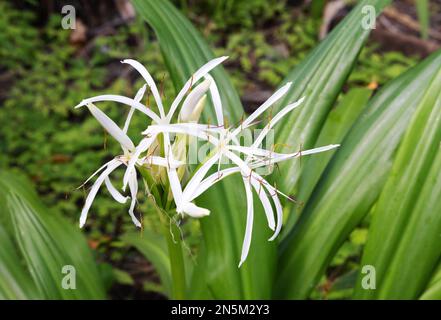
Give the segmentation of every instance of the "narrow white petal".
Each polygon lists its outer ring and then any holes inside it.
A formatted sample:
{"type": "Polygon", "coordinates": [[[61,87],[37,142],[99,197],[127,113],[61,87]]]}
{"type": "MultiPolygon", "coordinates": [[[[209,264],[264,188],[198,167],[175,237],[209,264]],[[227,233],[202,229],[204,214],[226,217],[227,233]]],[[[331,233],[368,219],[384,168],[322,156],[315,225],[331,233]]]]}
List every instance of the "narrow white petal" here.
{"type": "Polygon", "coordinates": [[[94,176],[100,172],[105,168],[112,162],[116,160],[114,159],[111,160],[103,165],[97,170],[86,180],[78,187],[77,188],[77,189],[81,188],[91,180],[94,176]]]}
{"type": "Polygon", "coordinates": [[[131,195],[131,202],[129,210],[129,214],[131,218],[133,223],[138,227],[141,227],[141,224],[134,214],[134,210],[136,203],[136,198],[138,190],[138,184],[137,180],[136,171],[135,171],[131,173],[129,180],[129,187],[131,195]]]}
{"type": "Polygon", "coordinates": [[[252,147],[258,147],[269,132],[280,120],[290,112],[296,108],[304,101],[305,97],[302,97],[302,98],[295,102],[285,107],[275,115],[263,129],[252,145],[252,147]]]}
{"type": "MultiPolygon", "coordinates": [[[[123,130],[124,133],[127,133],[133,114],[136,108],[132,107],[130,109],[124,125],[123,130]]],[[[146,89],[146,85],[143,85],[138,91],[134,99],[136,102],[140,102],[145,93],[146,89]]]]}
{"type": "Polygon", "coordinates": [[[271,106],[285,95],[289,89],[292,83],[290,82],[289,82],[279,89],[268,99],[249,116],[238,128],[234,130],[233,135],[237,135],[240,131],[247,127],[271,106]]]}
{"type": "Polygon", "coordinates": [[[124,63],[129,64],[137,70],[145,80],[147,84],[151,89],[153,95],[159,110],[161,117],[165,117],[165,114],[164,109],[160,95],[155,82],[152,77],[148,71],[142,64],[135,60],[131,59],[126,59],[120,62],[124,63]]]}
{"type": "Polygon", "coordinates": [[[207,79],[202,82],[198,85],[191,91],[183,102],[181,110],[179,114],[179,121],[184,122],[197,121],[197,119],[192,119],[192,115],[195,108],[200,100],[208,90],[210,88],[211,80],[207,79]]]}
{"type": "Polygon", "coordinates": [[[268,241],[272,241],[277,237],[281,230],[283,222],[283,209],[279,199],[277,195],[277,190],[273,187],[270,184],[265,185],[269,193],[272,198],[275,205],[277,217],[277,225],[275,231],[273,235],[268,241]]]}
{"type": "Polygon", "coordinates": [[[197,137],[203,140],[208,141],[214,145],[218,145],[219,141],[213,135],[208,132],[214,130],[220,130],[215,128],[211,129],[207,126],[193,123],[183,123],[179,124],[173,124],[165,125],[167,124],[157,125],[151,125],[142,133],[145,134],[174,133],[185,134],[192,136],[197,137]]]}
{"type": "Polygon", "coordinates": [[[304,155],[309,155],[322,152],[328,151],[339,147],[341,145],[337,144],[331,144],[333,145],[329,145],[315,148],[307,150],[301,151],[301,154],[304,155]]]}
{"type": "Polygon", "coordinates": [[[148,156],[141,159],[140,160],[141,164],[145,164],[149,166],[153,165],[175,169],[185,164],[183,161],[175,160],[176,159],[170,160],[168,160],[165,158],[157,156],[148,156]]]}
{"type": "Polygon", "coordinates": [[[207,74],[204,78],[211,80],[210,91],[216,115],[217,121],[219,126],[223,126],[224,124],[223,113],[222,104],[218,88],[214,80],[211,76],[211,75],[207,74]]]}
{"type": "Polygon", "coordinates": [[[247,203],[247,219],[246,223],[245,234],[243,242],[240,262],[238,267],[240,268],[246,259],[248,255],[250,247],[252,237],[253,221],[254,215],[253,200],[253,196],[251,188],[249,182],[245,179],[243,179],[244,184],[246,193],[247,203]]]}
{"type": "Polygon", "coordinates": [[[230,152],[226,152],[225,155],[230,159],[240,168],[242,173],[245,177],[244,176],[244,180],[249,180],[258,194],[264,208],[267,218],[269,226],[273,231],[275,224],[272,208],[268,198],[264,190],[261,188],[270,184],[258,174],[251,170],[251,169],[244,161],[234,154],[230,152]]]}
{"type": "Polygon", "coordinates": [[[234,150],[245,154],[251,156],[271,157],[274,153],[273,151],[259,148],[255,147],[250,147],[233,145],[229,145],[228,148],[230,150],[234,150]]]}
{"type": "Polygon", "coordinates": [[[142,112],[154,121],[158,123],[160,122],[160,118],[152,111],[142,104],[130,98],[118,95],[102,95],[86,99],[76,106],[75,108],[77,108],[88,105],[89,103],[93,103],[103,101],[109,101],[121,103],[132,107],[142,112]]]}
{"type": "Polygon", "coordinates": [[[272,162],[270,163],[275,163],[285,161],[289,159],[297,158],[299,157],[313,154],[328,151],[334,149],[340,146],[341,145],[336,144],[334,145],[330,145],[316,148],[312,149],[304,150],[298,152],[287,154],[277,153],[273,153],[270,159],[262,162],[257,166],[265,165],[265,163],[268,164],[268,161],[272,162]]]}
{"type": "Polygon", "coordinates": [[[275,228],[275,222],[273,209],[270,202],[266,192],[265,188],[262,183],[259,183],[256,179],[252,179],[250,180],[254,189],[258,195],[259,197],[260,202],[261,202],[265,212],[268,223],[269,228],[272,230],[276,229],[275,228]]]}
{"type": "Polygon", "coordinates": [[[92,186],[90,191],[87,197],[83,208],[81,213],[80,220],[80,227],[81,229],[84,225],[86,221],[88,212],[97,193],[100,187],[104,181],[109,175],[109,174],[122,164],[121,162],[115,159],[108,163],[106,168],[99,176],[95,182],[92,186]]]}
{"type": "Polygon", "coordinates": [[[188,200],[192,195],[200,184],[202,180],[214,164],[219,160],[220,154],[221,153],[216,153],[203,164],[197,170],[193,175],[190,180],[187,184],[183,192],[183,201],[188,201],[188,200]]]}
{"type": "Polygon", "coordinates": [[[194,218],[200,218],[206,216],[210,214],[209,210],[205,208],[199,207],[193,203],[189,202],[180,206],[180,208],[176,210],[179,213],[184,213],[194,218]]]}
{"type": "Polygon", "coordinates": [[[178,175],[176,169],[170,168],[167,172],[168,178],[173,196],[176,207],[180,205],[182,200],[182,189],[178,175]]]}
{"type": "MultiPolygon", "coordinates": [[[[182,188],[180,182],[179,177],[175,168],[169,166],[166,171],[167,171],[168,178],[173,196],[176,206],[181,205],[182,197],[182,188]]],[[[164,149],[164,153],[166,160],[170,162],[170,163],[174,161],[174,157],[173,155],[168,132],[164,132],[163,135],[164,149]]]]}
{"type": "Polygon", "coordinates": [[[123,204],[127,202],[127,199],[130,197],[123,196],[113,185],[108,177],[105,178],[105,183],[107,188],[109,192],[116,201],[123,204]]]}
{"type": "Polygon", "coordinates": [[[206,178],[201,182],[193,193],[190,197],[189,201],[193,201],[195,199],[212,186],[216,183],[233,174],[236,173],[240,172],[240,168],[236,167],[234,167],[230,168],[224,169],[212,174],[206,178]]]}
{"type": "Polygon", "coordinates": [[[122,146],[129,150],[134,150],[134,144],[126,134],[103,112],[91,103],[86,105],[92,114],[111,136],[115,138],[122,146]]]}
{"type": "Polygon", "coordinates": [[[169,123],[173,116],[176,109],[182,100],[185,95],[193,84],[194,84],[198,81],[214,68],[224,61],[229,57],[225,57],[221,57],[213,59],[204,65],[194,73],[192,77],[187,81],[181,90],[176,97],[171,106],[168,114],[167,115],[167,119],[169,123]]]}
{"type": "Polygon", "coordinates": [[[134,151],[131,155],[129,162],[128,162],[126,171],[123,178],[123,190],[125,191],[127,185],[129,181],[129,178],[134,170],[135,170],[135,166],[138,160],[140,155],[148,149],[155,140],[156,139],[156,135],[150,135],[149,137],[143,138],[134,151]]]}

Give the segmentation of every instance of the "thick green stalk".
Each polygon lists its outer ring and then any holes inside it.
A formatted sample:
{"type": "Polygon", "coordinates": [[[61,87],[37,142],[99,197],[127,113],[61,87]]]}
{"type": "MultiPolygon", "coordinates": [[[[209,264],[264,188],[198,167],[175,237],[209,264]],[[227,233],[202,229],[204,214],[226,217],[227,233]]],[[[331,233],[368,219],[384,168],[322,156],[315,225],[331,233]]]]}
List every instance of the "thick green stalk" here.
{"type": "Polygon", "coordinates": [[[181,236],[179,228],[175,222],[170,219],[166,219],[163,212],[158,211],[162,223],[164,236],[166,237],[171,267],[172,281],[172,298],[176,300],[180,300],[185,299],[186,295],[186,284],[185,267],[182,248],[182,243],[181,236]]]}
{"type": "Polygon", "coordinates": [[[181,233],[178,226],[172,218],[165,211],[172,206],[170,202],[166,202],[164,206],[160,208],[161,202],[161,197],[157,190],[157,188],[148,171],[143,167],[138,167],[138,169],[151,190],[154,200],[153,204],[157,212],[162,225],[163,233],[166,238],[170,263],[172,279],[172,298],[178,300],[186,299],[186,283],[185,266],[182,247],[181,233]]]}

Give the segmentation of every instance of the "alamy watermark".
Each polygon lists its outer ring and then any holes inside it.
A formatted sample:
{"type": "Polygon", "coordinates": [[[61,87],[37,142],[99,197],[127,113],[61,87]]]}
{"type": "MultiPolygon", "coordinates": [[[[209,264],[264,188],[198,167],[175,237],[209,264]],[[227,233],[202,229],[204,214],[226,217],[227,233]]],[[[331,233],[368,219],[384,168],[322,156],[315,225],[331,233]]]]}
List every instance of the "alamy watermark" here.
{"type": "Polygon", "coordinates": [[[363,289],[368,290],[375,290],[376,288],[376,270],[374,266],[370,265],[364,265],[362,268],[361,273],[366,275],[362,277],[361,284],[361,285],[363,289]]]}
{"type": "Polygon", "coordinates": [[[366,5],[361,8],[361,12],[364,16],[361,21],[361,25],[363,29],[367,30],[376,28],[376,10],[374,6],[370,5],[366,5]]]}
{"type": "Polygon", "coordinates": [[[61,25],[63,29],[75,29],[76,27],[76,11],[74,6],[70,5],[64,5],[61,10],[61,13],[64,15],[61,21],[61,25]]]}
{"type": "Polygon", "coordinates": [[[61,284],[62,288],[66,290],[75,290],[76,288],[76,270],[74,266],[70,265],[64,265],[61,270],[61,273],[66,275],[62,278],[61,284]]]}

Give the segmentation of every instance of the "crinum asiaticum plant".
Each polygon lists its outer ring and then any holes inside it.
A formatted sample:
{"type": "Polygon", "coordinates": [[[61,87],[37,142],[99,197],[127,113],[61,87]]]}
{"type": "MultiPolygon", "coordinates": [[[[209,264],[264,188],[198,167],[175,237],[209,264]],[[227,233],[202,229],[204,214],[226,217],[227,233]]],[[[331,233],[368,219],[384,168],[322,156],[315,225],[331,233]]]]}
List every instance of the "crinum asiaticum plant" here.
{"type": "MultiPolygon", "coordinates": [[[[83,100],[76,108],[86,106],[103,127],[120,145],[123,152],[99,168],[86,182],[99,173],[88,195],[80,217],[80,227],[84,226],[90,208],[100,186],[104,183],[114,199],[123,204],[131,197],[129,213],[135,225],[141,228],[141,224],[134,212],[138,187],[138,170],[143,178],[149,194],[160,208],[167,212],[174,212],[181,217],[201,218],[210,215],[210,208],[202,208],[194,203],[195,199],[216,183],[233,174],[241,174],[247,201],[247,219],[239,268],[246,259],[250,248],[254,215],[253,202],[253,189],[264,209],[269,228],[274,231],[269,241],[275,240],[282,227],[283,213],[279,195],[290,198],[264,179],[257,169],[270,168],[279,162],[336,148],[339,145],[329,145],[308,150],[298,150],[291,153],[276,153],[272,145],[270,150],[262,148],[262,144],[268,134],[277,123],[303,102],[303,98],[284,107],[273,117],[269,118],[266,124],[253,141],[247,145],[241,142],[240,135],[257,123],[260,116],[283,97],[290,87],[291,83],[286,84],[278,90],[246,119],[242,121],[236,126],[227,126],[224,121],[221,99],[215,81],[208,73],[228,57],[220,57],[210,61],[197,70],[185,84],[166,112],[158,89],[147,69],[138,62],[130,59],[121,61],[134,67],[144,79],[146,83],[138,92],[134,99],[117,95],[101,95],[83,100]],[[126,120],[122,129],[93,104],[101,101],[111,101],[128,105],[130,109],[126,120]],[[209,153],[192,172],[186,157],[189,139],[184,137],[194,137],[211,145],[209,153]],[[140,111],[151,120],[151,124],[142,132],[142,138],[136,147],[133,141],[126,135],[134,110],[140,111]],[[215,110],[217,124],[202,124],[197,121],[205,103],[208,92],[215,110]],[[123,164],[126,168],[122,184],[123,193],[129,186],[130,196],[125,196],[110,182],[109,175],[123,164]],[[148,87],[153,96],[159,113],[155,113],[150,105],[143,105],[141,101],[148,87]],[[187,166],[189,173],[185,176],[180,168],[187,166]],[[175,112],[181,107],[176,123],[175,112]]],[[[178,263],[171,268],[183,268],[183,263],[178,263]]],[[[172,261],[176,261],[176,257],[170,257],[172,261]]],[[[168,250],[172,256],[174,250],[168,250]]]]}

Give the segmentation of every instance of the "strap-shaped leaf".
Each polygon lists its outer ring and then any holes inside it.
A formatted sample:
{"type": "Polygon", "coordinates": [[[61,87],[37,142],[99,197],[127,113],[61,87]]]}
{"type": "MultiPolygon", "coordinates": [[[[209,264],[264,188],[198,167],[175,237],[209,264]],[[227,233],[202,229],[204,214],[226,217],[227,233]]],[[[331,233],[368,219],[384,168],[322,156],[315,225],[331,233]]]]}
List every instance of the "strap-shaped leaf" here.
{"type": "Polygon", "coordinates": [[[305,298],[316,284],[333,256],[352,230],[358,225],[377,199],[390,171],[394,154],[414,112],[441,65],[441,52],[437,52],[387,85],[371,100],[366,109],[349,132],[329,164],[307,203],[298,222],[282,244],[282,255],[279,263],[280,269],[277,288],[280,297],[289,298],[305,298]]]}
{"type": "Polygon", "coordinates": [[[0,225],[0,241],[1,245],[0,256],[0,300],[5,300],[36,299],[41,298],[29,273],[23,266],[21,257],[17,253],[17,248],[14,244],[10,236],[6,231],[4,227],[0,225]]]}
{"type": "Polygon", "coordinates": [[[369,235],[361,265],[371,265],[375,267],[376,273],[376,290],[364,290],[358,281],[356,298],[407,299],[414,299],[418,297],[430,279],[432,271],[436,266],[441,253],[440,247],[434,244],[438,241],[441,230],[441,208],[440,195],[437,189],[439,182],[439,163],[440,159],[434,160],[440,149],[441,135],[441,67],[439,64],[435,70],[437,72],[424,91],[424,97],[420,102],[400,146],[390,174],[373,213],[373,218],[369,231],[369,235]]]}
{"type": "MultiPolygon", "coordinates": [[[[32,278],[41,296],[47,299],[105,299],[103,284],[97,269],[96,264],[88,247],[85,239],[78,229],[50,211],[42,205],[37,197],[24,182],[15,175],[3,171],[0,175],[0,191],[4,200],[2,204],[3,213],[7,213],[10,217],[14,231],[14,237],[19,246],[19,250],[24,260],[32,278]],[[75,290],[63,288],[63,278],[70,275],[75,278],[75,290]],[[74,274],[71,268],[62,270],[66,266],[71,266],[75,268],[74,274]]],[[[66,284],[72,283],[69,278],[66,284]]]]}
{"type": "MultiPolygon", "coordinates": [[[[341,100],[337,106],[330,112],[322,129],[315,145],[317,147],[333,144],[340,144],[366,105],[373,91],[366,88],[354,88],[349,91],[341,100]]],[[[304,203],[307,201],[312,191],[333,155],[338,150],[333,150],[327,152],[303,159],[301,164],[302,170],[302,175],[299,182],[298,193],[297,198],[304,203]]],[[[295,222],[297,217],[293,217],[285,227],[285,231],[290,230],[295,222]]]]}
{"type": "MultiPolygon", "coordinates": [[[[277,142],[287,144],[290,152],[314,147],[318,136],[328,114],[341,91],[342,87],[350,73],[359,53],[371,30],[364,24],[369,21],[374,22],[375,15],[380,13],[385,6],[391,2],[387,0],[362,0],[340,24],[309,54],[305,60],[293,69],[283,82],[292,81],[293,85],[283,101],[279,106],[283,106],[304,96],[305,100],[301,107],[283,120],[281,124],[276,127],[277,142]]],[[[284,192],[293,193],[301,173],[300,159],[280,164],[280,178],[278,184],[284,192]]]]}

